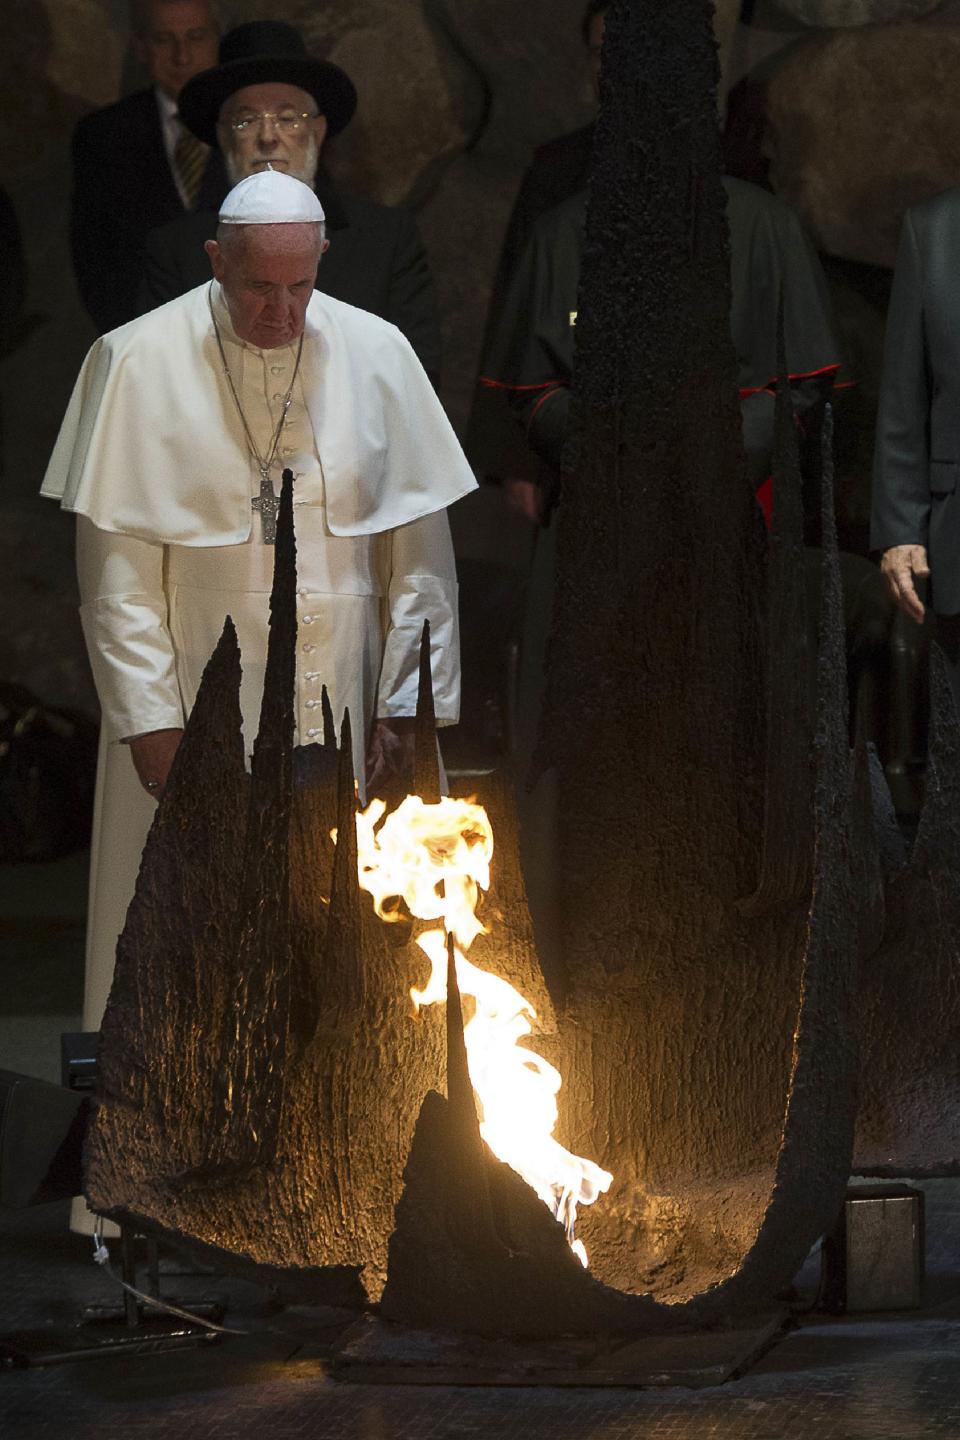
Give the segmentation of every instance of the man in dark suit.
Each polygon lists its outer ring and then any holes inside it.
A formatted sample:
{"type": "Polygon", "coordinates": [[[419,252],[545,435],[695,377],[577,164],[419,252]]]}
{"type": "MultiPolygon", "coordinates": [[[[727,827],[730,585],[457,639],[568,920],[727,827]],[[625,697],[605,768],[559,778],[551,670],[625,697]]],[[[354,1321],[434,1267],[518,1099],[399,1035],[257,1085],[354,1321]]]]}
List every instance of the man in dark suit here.
{"type": "MultiPolygon", "coordinates": [[[[425,250],[415,223],[407,212],[360,198],[339,195],[319,159],[323,142],[343,129],[355,113],[356,91],[341,68],[308,55],[299,32],[283,22],[262,21],[240,25],[223,37],[218,65],[190,82],[181,95],[180,110],[184,121],[201,141],[219,147],[231,185],[269,165],[313,186],[324,209],[330,246],[317,277],[318,288],[335,298],[375,313],[398,327],[410,341],[429,376],[436,382],[440,359],[439,316],[425,250]]],[[[140,294],[140,312],[177,297],[210,277],[204,243],[215,236],[217,221],[215,204],[171,221],[148,238],[145,279],[140,294]]]]}
{"type": "Polygon", "coordinates": [[[937,617],[937,635],[952,662],[955,691],[960,699],[960,496],[957,492],[960,454],[960,191],[957,187],[908,211],[904,220],[888,312],[876,439],[871,546],[882,553],[881,568],[894,601],[918,624],[924,618],[923,583],[931,577],[930,603],[937,617]]]}
{"type": "Polygon", "coordinates": [[[216,62],[218,28],[211,0],[140,0],[134,10],[134,47],[153,84],[81,120],[73,139],[73,189],[71,215],[71,240],[74,268],[82,300],[101,334],[135,317],[142,275],[144,242],[149,231],[191,208],[208,190],[218,198],[224,187],[223,169],[182,125],[176,109],[182,86],[195,74],[216,62]]]}

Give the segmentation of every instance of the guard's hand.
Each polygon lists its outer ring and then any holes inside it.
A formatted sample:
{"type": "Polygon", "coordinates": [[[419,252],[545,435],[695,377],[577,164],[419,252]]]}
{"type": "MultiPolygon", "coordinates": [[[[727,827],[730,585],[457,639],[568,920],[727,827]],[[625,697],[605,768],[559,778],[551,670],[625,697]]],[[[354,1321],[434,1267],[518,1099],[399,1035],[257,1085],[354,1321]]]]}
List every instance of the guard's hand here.
{"type": "Polygon", "coordinates": [[[133,737],[128,742],[132,760],[140,782],[154,800],[159,800],[164,790],[173,760],[183,735],[183,729],[164,729],[133,737]]]}
{"type": "Polygon", "coordinates": [[[379,718],[374,723],[366,756],[366,792],[368,800],[381,794],[387,783],[398,776],[406,778],[408,785],[412,785],[414,761],[415,729],[416,722],[414,717],[379,718]]]}
{"type": "Polygon", "coordinates": [[[542,520],[543,496],[541,487],[533,482],[521,479],[504,479],[503,484],[504,497],[508,507],[524,516],[535,524],[540,524],[542,520]]]}
{"type": "Polygon", "coordinates": [[[918,624],[923,623],[925,608],[915,588],[915,579],[926,579],[930,574],[925,547],[914,544],[906,544],[890,548],[882,555],[880,567],[889,593],[900,609],[918,624]]]}

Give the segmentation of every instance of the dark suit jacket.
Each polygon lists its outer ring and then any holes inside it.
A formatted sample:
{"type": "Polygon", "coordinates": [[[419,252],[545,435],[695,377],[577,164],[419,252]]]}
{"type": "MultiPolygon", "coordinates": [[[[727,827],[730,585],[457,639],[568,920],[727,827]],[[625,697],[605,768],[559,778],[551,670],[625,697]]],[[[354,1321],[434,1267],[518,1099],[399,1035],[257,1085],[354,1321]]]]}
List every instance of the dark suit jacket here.
{"type": "MultiPolygon", "coordinates": [[[[323,169],[318,173],[316,189],[327,218],[327,237],[331,243],[320,264],[316,287],[325,294],[378,315],[396,325],[412,345],[431,380],[436,384],[440,361],[440,331],[436,296],[424,246],[415,222],[408,212],[355,197],[340,197],[323,169]]],[[[150,235],[146,248],[146,273],[138,298],[138,313],[143,313],[205,282],[212,274],[203,243],[216,235],[217,209],[212,207],[185,214],[150,235]]]]}
{"type": "Polygon", "coordinates": [[[933,608],[941,615],[960,615],[960,494],[956,493],[960,463],[960,189],[956,187],[909,211],[904,219],[888,314],[876,438],[871,546],[878,551],[900,544],[925,544],[929,554],[933,608]]]}
{"type": "MultiPolygon", "coordinates": [[[[150,231],[184,212],[164,147],[162,127],[155,92],[150,89],[139,91],[80,120],[73,137],[73,187],[71,209],[71,244],[76,279],[84,303],[101,334],[137,316],[137,297],[142,278],[145,240],[150,231]]],[[[220,155],[213,151],[201,184],[200,203],[223,192],[226,180],[220,155]]]]}

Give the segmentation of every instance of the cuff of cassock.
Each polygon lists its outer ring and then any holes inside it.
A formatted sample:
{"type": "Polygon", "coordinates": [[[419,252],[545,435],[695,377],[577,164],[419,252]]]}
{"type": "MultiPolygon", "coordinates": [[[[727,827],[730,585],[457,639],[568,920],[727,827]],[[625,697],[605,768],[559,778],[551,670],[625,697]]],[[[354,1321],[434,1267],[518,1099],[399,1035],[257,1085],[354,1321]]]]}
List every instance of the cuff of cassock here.
{"type": "Polygon", "coordinates": [[[438,725],[455,724],[459,717],[460,692],[459,673],[460,665],[456,583],[437,576],[409,574],[395,577],[391,585],[390,606],[392,624],[385,643],[378,688],[377,719],[415,715],[418,694],[420,639],[424,620],[429,619],[431,628],[431,662],[435,711],[438,725]]]}

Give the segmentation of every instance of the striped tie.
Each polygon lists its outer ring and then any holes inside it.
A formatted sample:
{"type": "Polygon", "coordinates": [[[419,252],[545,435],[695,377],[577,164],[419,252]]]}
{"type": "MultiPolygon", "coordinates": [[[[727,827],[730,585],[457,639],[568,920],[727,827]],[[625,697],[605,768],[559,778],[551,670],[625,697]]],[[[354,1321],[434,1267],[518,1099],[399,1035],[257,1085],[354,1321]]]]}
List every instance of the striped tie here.
{"type": "Polygon", "coordinates": [[[188,130],[182,129],[176,144],[174,154],[174,166],[181,188],[186,208],[193,209],[197,201],[201,180],[210,148],[199,140],[188,130]]]}

